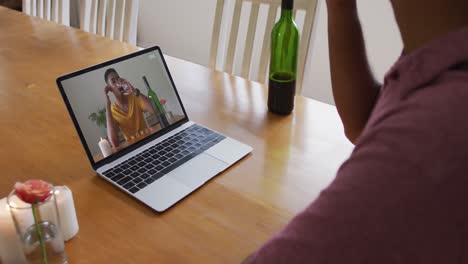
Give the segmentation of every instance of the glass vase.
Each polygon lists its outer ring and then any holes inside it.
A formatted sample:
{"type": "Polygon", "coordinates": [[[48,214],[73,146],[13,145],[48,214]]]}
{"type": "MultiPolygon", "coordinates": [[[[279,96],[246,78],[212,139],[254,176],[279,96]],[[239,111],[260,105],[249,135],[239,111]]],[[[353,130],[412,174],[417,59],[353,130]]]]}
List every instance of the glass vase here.
{"type": "Polygon", "coordinates": [[[62,263],[67,263],[67,258],[65,253],[63,237],[61,233],[60,222],[54,188],[51,192],[51,195],[43,202],[32,204],[25,203],[12,191],[8,196],[7,201],[16,229],[17,234],[20,238],[23,247],[24,253],[28,263],[40,264],[45,263],[49,264],[62,263]]]}

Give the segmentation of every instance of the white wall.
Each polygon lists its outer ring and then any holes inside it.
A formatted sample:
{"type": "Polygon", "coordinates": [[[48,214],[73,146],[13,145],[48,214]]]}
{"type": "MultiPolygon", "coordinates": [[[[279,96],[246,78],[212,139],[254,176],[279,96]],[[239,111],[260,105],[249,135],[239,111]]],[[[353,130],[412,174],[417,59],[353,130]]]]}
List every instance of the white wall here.
{"type": "MultiPolygon", "coordinates": [[[[144,47],[159,45],[166,54],[204,65],[208,64],[209,53],[214,16],[216,0],[140,0],[140,6],[138,26],[138,45],[144,47]]],[[[378,79],[382,79],[384,74],[400,54],[402,48],[400,36],[393,17],[390,2],[386,0],[358,0],[359,12],[363,25],[370,60],[378,79]]],[[[311,41],[311,45],[305,71],[304,88],[304,95],[328,103],[333,103],[328,57],[327,17],[325,0],[319,0],[319,6],[315,24],[315,31],[311,41]]],[[[241,16],[241,28],[245,27],[247,20],[245,13],[251,9],[248,4],[243,7],[243,12],[241,16]]],[[[261,8],[258,21],[265,21],[265,8],[261,8]]],[[[260,50],[258,45],[254,45],[253,58],[258,58],[260,50]]],[[[239,61],[239,57],[242,53],[244,47],[240,46],[236,53],[235,63],[239,61]]],[[[242,39],[246,32],[241,29],[238,36],[242,39]]],[[[234,67],[236,73],[241,71],[238,63],[234,67]]],[[[226,0],[227,5],[233,6],[232,0],[226,0]]],[[[258,31],[256,38],[263,35],[263,31],[258,31]]],[[[230,21],[231,17],[226,16],[226,21],[230,21]]],[[[300,28],[302,21],[297,21],[300,28]]],[[[225,38],[220,41],[225,43],[225,38]]],[[[226,30],[226,24],[222,28],[226,30]]],[[[251,73],[255,76],[255,70],[251,73]]]]}
{"type": "Polygon", "coordinates": [[[140,5],[138,21],[138,45],[142,47],[147,47],[155,45],[160,46],[164,53],[180,58],[189,60],[204,65],[208,64],[211,35],[216,4],[216,0],[140,0],[140,5]]]}
{"type": "MultiPolygon", "coordinates": [[[[134,87],[139,89],[142,93],[147,94],[147,90],[141,76],[146,76],[151,87],[157,94],[160,100],[163,98],[167,100],[166,106],[168,110],[172,111],[174,115],[183,115],[183,112],[174,93],[159,56],[155,56],[153,60],[147,56],[142,56],[113,65],[82,75],[63,81],[62,85],[73,109],[84,136],[89,145],[90,150],[93,155],[100,153],[98,145],[99,139],[106,136],[103,128],[99,127],[88,119],[90,113],[95,112],[100,108],[105,107],[104,89],[106,85],[104,78],[104,72],[109,68],[115,68],[121,77],[129,81],[134,87]]],[[[111,102],[115,101],[111,93],[111,102]]]]}

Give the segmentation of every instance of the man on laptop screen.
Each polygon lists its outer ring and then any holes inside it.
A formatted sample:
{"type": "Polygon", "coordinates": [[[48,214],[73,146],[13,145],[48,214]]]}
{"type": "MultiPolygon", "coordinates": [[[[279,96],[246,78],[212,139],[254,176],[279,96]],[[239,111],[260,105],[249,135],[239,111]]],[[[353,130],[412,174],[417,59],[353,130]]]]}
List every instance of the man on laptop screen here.
{"type": "Polygon", "coordinates": [[[163,66],[158,57],[151,54],[138,57],[132,60],[124,61],[107,68],[98,69],[66,81],[65,89],[71,104],[76,112],[78,121],[81,125],[82,131],[88,143],[94,159],[96,162],[105,158],[98,145],[101,139],[108,140],[111,146],[112,154],[184,118],[184,115],[171,86],[165,77],[158,73],[164,73],[163,66]],[[93,114],[96,110],[101,113],[92,118],[93,114]],[[161,69],[159,71],[149,70],[156,67],[161,69]],[[143,94],[143,90],[147,91],[147,95],[143,94]],[[96,122],[100,118],[102,122],[96,122]]]}
{"type": "Polygon", "coordinates": [[[122,132],[126,141],[133,140],[149,132],[149,127],[145,121],[144,112],[149,113],[154,115],[156,112],[151,103],[148,97],[142,94],[139,89],[133,87],[131,83],[119,76],[115,69],[110,68],[105,71],[104,78],[107,84],[104,89],[106,101],[106,114],[107,134],[110,141],[114,147],[118,147],[120,143],[118,139],[118,130],[119,128],[122,132]],[[109,92],[113,94],[116,100],[115,103],[111,103],[109,92]]]}

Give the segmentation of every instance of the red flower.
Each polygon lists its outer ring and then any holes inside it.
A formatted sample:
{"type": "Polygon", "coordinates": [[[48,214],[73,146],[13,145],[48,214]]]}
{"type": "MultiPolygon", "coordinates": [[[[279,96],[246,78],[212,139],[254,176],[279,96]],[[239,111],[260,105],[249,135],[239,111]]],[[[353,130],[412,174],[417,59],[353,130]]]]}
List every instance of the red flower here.
{"type": "Polygon", "coordinates": [[[41,202],[45,201],[52,193],[52,185],[42,180],[33,179],[27,181],[23,183],[17,182],[14,187],[16,195],[23,201],[30,204],[41,202]]]}

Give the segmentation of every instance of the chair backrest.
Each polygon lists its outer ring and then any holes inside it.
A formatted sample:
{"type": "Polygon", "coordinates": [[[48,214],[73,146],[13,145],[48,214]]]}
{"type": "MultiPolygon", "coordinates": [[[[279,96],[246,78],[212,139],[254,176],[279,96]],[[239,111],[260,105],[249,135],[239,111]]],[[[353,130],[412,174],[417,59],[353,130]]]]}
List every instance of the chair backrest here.
{"type": "MultiPolygon", "coordinates": [[[[281,0],[232,0],[235,1],[227,47],[226,55],[222,63],[221,70],[233,74],[234,64],[234,60],[236,49],[236,44],[239,44],[238,37],[242,6],[246,1],[251,3],[248,25],[245,41],[245,46],[242,57],[241,76],[245,78],[257,81],[264,83],[267,79],[269,65],[270,49],[270,34],[279,14],[279,10],[281,6],[281,0]],[[259,10],[262,5],[267,5],[268,9],[268,14],[265,23],[260,23],[265,29],[263,36],[259,43],[262,43],[258,73],[256,77],[251,78],[251,67],[253,63],[252,59],[254,40],[257,41],[256,33],[258,29],[259,19],[259,10]]],[[[301,92],[304,71],[316,8],[317,0],[294,0],[294,15],[297,19],[298,10],[305,12],[304,21],[300,35],[297,86],[297,94],[301,92]]],[[[209,67],[215,69],[223,50],[219,47],[220,43],[221,30],[223,21],[223,14],[225,15],[230,11],[226,11],[227,1],[223,0],[217,0],[210,52],[209,67]]]]}
{"type": "Polygon", "coordinates": [[[22,0],[22,11],[27,14],[33,16],[39,17],[43,19],[69,26],[70,24],[70,0],[22,0]]]}
{"type": "Polygon", "coordinates": [[[137,27],[138,16],[139,0],[81,0],[80,7],[80,28],[83,30],[113,39],[130,43],[131,44],[136,45],[137,27]]]}

